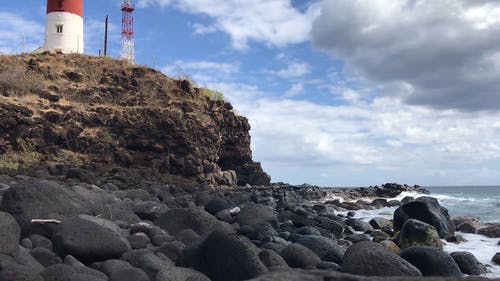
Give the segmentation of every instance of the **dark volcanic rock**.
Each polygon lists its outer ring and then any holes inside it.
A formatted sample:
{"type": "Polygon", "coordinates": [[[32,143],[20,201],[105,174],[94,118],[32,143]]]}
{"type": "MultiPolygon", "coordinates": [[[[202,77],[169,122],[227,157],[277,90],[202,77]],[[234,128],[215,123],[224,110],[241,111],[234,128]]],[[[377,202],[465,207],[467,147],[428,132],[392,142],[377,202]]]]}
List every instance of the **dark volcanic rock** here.
{"type": "Polygon", "coordinates": [[[218,197],[216,197],[211,200],[205,205],[205,210],[210,213],[214,215],[221,211],[230,207],[229,203],[224,198],[218,197]]]}
{"type": "Polygon", "coordinates": [[[236,221],[242,226],[246,225],[253,226],[263,222],[267,222],[274,226],[277,226],[278,220],[276,215],[273,209],[267,206],[262,205],[258,204],[250,204],[252,205],[247,205],[243,207],[236,217],[236,221]]]}
{"type": "MultiPolygon", "coordinates": [[[[321,259],[326,260],[327,256],[331,250],[338,247],[336,240],[322,236],[316,235],[301,235],[295,234],[290,237],[293,242],[300,244],[308,248],[318,255],[321,259]]],[[[334,262],[338,262],[337,260],[333,260],[334,262]]],[[[327,260],[330,261],[332,260],[327,260]]]]}
{"type": "Polygon", "coordinates": [[[20,240],[20,233],[21,233],[19,225],[15,219],[9,213],[0,212],[0,254],[4,254],[13,256],[17,253],[20,240]]]}
{"type": "Polygon", "coordinates": [[[150,279],[146,273],[142,270],[138,268],[137,268],[129,267],[131,268],[126,268],[115,271],[109,276],[109,281],[121,281],[125,280],[130,281],[150,281],[150,279]]]}
{"type": "Polygon", "coordinates": [[[159,217],[154,223],[159,226],[170,234],[175,235],[183,230],[187,229],[191,229],[200,235],[205,233],[219,225],[219,221],[213,216],[205,211],[197,209],[171,209],[166,212],[159,217]]]}
{"type": "Polygon", "coordinates": [[[500,265],[500,252],[498,252],[493,256],[492,261],[492,262],[498,265],[500,265]]]}
{"type": "Polygon", "coordinates": [[[315,267],[320,263],[321,259],[312,251],[308,248],[300,244],[296,243],[292,243],[283,249],[280,254],[290,267],[299,268],[315,267]]]}
{"type": "Polygon", "coordinates": [[[395,230],[398,231],[402,228],[406,220],[411,219],[416,219],[434,226],[438,232],[440,238],[446,238],[454,234],[454,227],[447,210],[439,205],[437,199],[430,197],[421,197],[413,201],[405,204],[398,208],[394,213],[394,217],[393,221],[395,230]]]}
{"type": "Polygon", "coordinates": [[[120,232],[120,228],[112,222],[102,219],[86,216],[80,216],[66,220],[59,225],[52,240],[55,250],[63,255],[70,254],[82,261],[97,261],[118,258],[131,248],[127,240],[120,232]]]}
{"type": "Polygon", "coordinates": [[[44,180],[33,180],[28,182],[22,182],[14,185],[4,193],[0,208],[3,211],[11,214],[18,222],[21,228],[22,234],[32,234],[38,232],[46,232],[40,225],[31,223],[31,219],[64,219],[84,213],[90,213],[90,209],[89,202],[85,200],[79,195],[70,189],[62,186],[56,183],[44,180]]]}
{"type": "Polygon", "coordinates": [[[422,272],[423,276],[462,276],[462,274],[459,267],[452,257],[448,254],[438,249],[433,247],[415,246],[416,247],[411,247],[401,252],[401,257],[408,261],[416,267],[422,272]]]}
{"type": "Polygon", "coordinates": [[[414,266],[386,248],[379,244],[371,242],[359,242],[348,248],[344,256],[343,261],[342,271],[348,273],[370,276],[421,276],[420,271],[414,266]]]}
{"type": "Polygon", "coordinates": [[[373,230],[373,226],[366,222],[358,219],[357,219],[350,218],[345,221],[345,224],[350,226],[353,227],[354,230],[358,231],[362,231],[373,230]]]}
{"type": "Polygon", "coordinates": [[[208,277],[201,273],[195,270],[189,268],[177,267],[172,267],[172,268],[159,272],[156,277],[155,281],[211,281],[208,277]]]}
{"type": "Polygon", "coordinates": [[[279,254],[272,250],[262,250],[258,255],[260,259],[263,263],[268,269],[274,268],[287,269],[289,268],[287,263],[286,262],[279,254]]]}
{"type": "Polygon", "coordinates": [[[467,216],[461,216],[463,217],[459,217],[453,218],[453,222],[456,226],[456,230],[465,233],[477,233],[477,231],[482,225],[482,223],[480,219],[475,217],[467,216]]]}
{"type": "Polygon", "coordinates": [[[474,255],[468,252],[454,252],[450,254],[451,256],[455,261],[459,267],[462,273],[469,275],[480,275],[484,273],[485,273],[484,265],[479,262],[474,255]]]}
{"type": "Polygon", "coordinates": [[[418,220],[412,219],[408,219],[404,224],[400,232],[399,237],[399,245],[401,249],[405,249],[414,246],[429,246],[438,248],[442,249],[442,244],[440,240],[436,229],[432,226],[418,220]]]}
{"type": "Polygon", "coordinates": [[[131,265],[138,268],[142,269],[149,277],[152,281],[160,271],[168,269],[174,266],[174,263],[168,258],[161,254],[155,254],[152,250],[148,249],[142,249],[140,250],[136,250],[130,251],[126,253],[122,256],[122,260],[126,261],[131,265]]]}
{"type": "Polygon", "coordinates": [[[234,281],[250,279],[267,272],[267,269],[258,256],[254,245],[250,242],[237,235],[225,233],[224,231],[216,230],[203,240],[186,248],[181,254],[176,262],[177,266],[190,267],[198,270],[206,274],[214,281],[234,281]]]}
{"type": "Polygon", "coordinates": [[[491,238],[500,238],[500,223],[495,223],[486,226],[479,229],[477,233],[485,236],[491,238]]]}
{"type": "Polygon", "coordinates": [[[37,247],[29,251],[29,254],[35,258],[39,263],[45,267],[62,262],[61,258],[51,251],[45,248],[41,247],[37,247]]]}

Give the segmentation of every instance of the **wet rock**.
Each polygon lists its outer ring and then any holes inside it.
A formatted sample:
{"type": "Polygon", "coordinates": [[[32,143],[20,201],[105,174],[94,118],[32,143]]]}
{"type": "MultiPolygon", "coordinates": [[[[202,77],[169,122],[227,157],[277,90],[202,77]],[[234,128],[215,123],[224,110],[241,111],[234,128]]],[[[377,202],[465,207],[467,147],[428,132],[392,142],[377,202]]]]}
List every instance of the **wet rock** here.
{"type": "Polygon", "coordinates": [[[378,229],[383,229],[392,228],[392,222],[389,220],[384,218],[378,217],[377,217],[370,220],[369,223],[373,228],[378,229]]]}
{"type": "Polygon", "coordinates": [[[485,227],[481,227],[483,228],[478,229],[477,233],[485,236],[491,238],[500,238],[500,223],[495,223],[493,224],[488,225],[485,227]]]}
{"type": "Polygon", "coordinates": [[[381,245],[373,242],[361,242],[355,244],[347,249],[343,259],[343,263],[341,271],[348,273],[369,276],[421,276],[421,272],[416,267],[381,245]]]}
{"type": "Polygon", "coordinates": [[[423,276],[462,276],[462,274],[459,267],[452,257],[447,253],[433,247],[419,246],[414,246],[416,247],[411,247],[401,252],[401,257],[408,261],[416,267],[421,271],[423,276]]]}
{"type": "Polygon", "coordinates": [[[453,218],[453,222],[456,226],[456,230],[465,233],[477,233],[478,229],[482,226],[482,223],[480,219],[475,217],[467,216],[461,216],[463,217],[459,217],[453,218]]]}
{"type": "Polygon", "coordinates": [[[403,250],[412,246],[429,246],[438,248],[442,250],[442,244],[440,240],[436,229],[432,226],[418,220],[412,219],[408,219],[404,224],[400,232],[399,237],[399,246],[403,250]]]}
{"type": "Polygon", "coordinates": [[[354,243],[357,243],[365,241],[370,241],[372,240],[370,236],[368,234],[364,234],[364,233],[362,234],[352,234],[348,235],[343,239],[350,241],[354,243]]]}
{"type": "Polygon", "coordinates": [[[459,267],[462,273],[469,275],[480,275],[486,272],[485,271],[484,265],[479,262],[474,255],[468,252],[462,252],[464,251],[460,252],[454,252],[450,254],[459,267]]]}
{"type": "Polygon", "coordinates": [[[345,224],[350,226],[354,228],[355,231],[362,231],[373,230],[373,226],[366,222],[361,220],[357,219],[350,218],[345,221],[345,224]]]}
{"type": "Polygon", "coordinates": [[[496,264],[499,265],[500,265],[500,252],[497,252],[493,257],[491,261],[496,264]]]}
{"type": "Polygon", "coordinates": [[[20,242],[21,229],[14,217],[7,213],[0,212],[0,254],[10,255],[13,256],[17,254],[19,242],[20,242]]]}
{"type": "Polygon", "coordinates": [[[303,268],[314,267],[318,265],[321,260],[313,251],[306,247],[300,244],[296,243],[292,243],[283,249],[280,254],[289,266],[296,268],[303,268]]]}
{"type": "Polygon", "coordinates": [[[394,230],[399,231],[403,226],[406,220],[411,219],[416,219],[431,225],[435,227],[438,232],[440,238],[445,238],[454,234],[454,227],[447,210],[439,205],[437,199],[430,197],[421,197],[413,201],[405,204],[398,208],[394,213],[394,217],[393,221],[394,225],[394,230]]]}
{"type": "Polygon", "coordinates": [[[111,221],[83,215],[63,221],[58,227],[52,240],[55,251],[61,255],[70,254],[82,261],[97,261],[118,258],[124,253],[131,249],[130,245],[118,226],[111,221]]]}

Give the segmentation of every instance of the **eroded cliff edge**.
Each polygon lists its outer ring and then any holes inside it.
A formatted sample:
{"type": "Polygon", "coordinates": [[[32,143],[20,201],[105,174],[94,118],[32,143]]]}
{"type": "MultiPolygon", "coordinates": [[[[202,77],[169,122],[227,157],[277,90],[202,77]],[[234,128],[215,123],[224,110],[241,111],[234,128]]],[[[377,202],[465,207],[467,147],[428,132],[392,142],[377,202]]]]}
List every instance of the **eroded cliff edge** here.
{"type": "Polygon", "coordinates": [[[213,100],[188,81],[171,79],[158,71],[143,66],[129,65],[121,61],[108,58],[79,55],[44,54],[40,55],[0,56],[0,172],[45,172],[55,175],[64,175],[68,170],[79,168],[101,174],[120,167],[129,169],[167,181],[190,179],[201,183],[225,185],[269,185],[271,179],[262,169],[260,164],[252,160],[248,120],[234,112],[231,104],[222,100],[213,100]]]}

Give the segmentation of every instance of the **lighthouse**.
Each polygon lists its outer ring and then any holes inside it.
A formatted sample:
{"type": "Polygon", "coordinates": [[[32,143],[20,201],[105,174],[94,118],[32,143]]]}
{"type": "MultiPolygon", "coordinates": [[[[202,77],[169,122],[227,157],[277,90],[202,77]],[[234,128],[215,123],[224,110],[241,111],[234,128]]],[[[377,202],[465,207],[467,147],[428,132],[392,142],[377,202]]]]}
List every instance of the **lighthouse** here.
{"type": "Polygon", "coordinates": [[[83,16],[83,0],[47,0],[46,29],[45,38],[45,42],[43,47],[43,51],[68,53],[84,53],[83,16]]]}

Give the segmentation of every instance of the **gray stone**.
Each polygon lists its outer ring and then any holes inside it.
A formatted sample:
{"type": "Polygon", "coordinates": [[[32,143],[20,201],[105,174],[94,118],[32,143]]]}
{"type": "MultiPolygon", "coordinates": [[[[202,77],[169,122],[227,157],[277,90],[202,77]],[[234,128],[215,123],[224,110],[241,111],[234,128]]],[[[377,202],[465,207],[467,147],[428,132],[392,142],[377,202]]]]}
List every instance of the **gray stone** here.
{"type": "Polygon", "coordinates": [[[421,246],[417,246],[408,248],[401,252],[400,256],[412,264],[419,269],[424,276],[462,276],[462,274],[459,267],[452,257],[447,253],[438,249],[433,247],[421,246]]]}
{"type": "Polygon", "coordinates": [[[17,254],[18,248],[20,242],[20,238],[21,232],[20,227],[15,218],[8,213],[0,212],[0,254],[4,254],[14,256],[17,254]]]}
{"type": "Polygon", "coordinates": [[[300,244],[296,243],[292,243],[283,249],[280,254],[289,266],[296,268],[303,268],[314,267],[318,265],[321,260],[315,253],[308,248],[300,244]]]}
{"type": "Polygon", "coordinates": [[[359,242],[348,248],[343,258],[342,269],[343,272],[360,275],[371,276],[421,276],[421,272],[411,264],[386,248],[379,244],[371,242],[359,242]]]}

